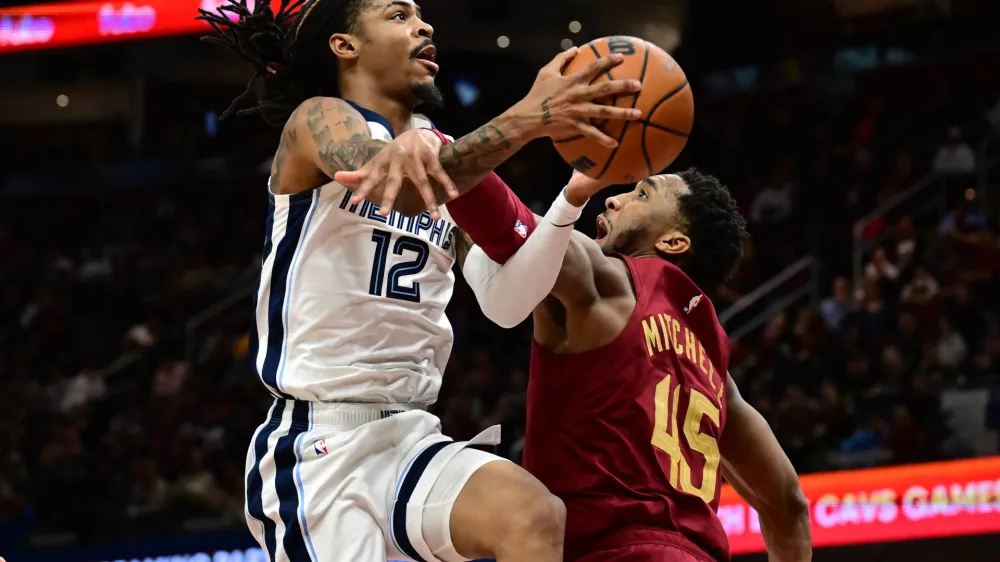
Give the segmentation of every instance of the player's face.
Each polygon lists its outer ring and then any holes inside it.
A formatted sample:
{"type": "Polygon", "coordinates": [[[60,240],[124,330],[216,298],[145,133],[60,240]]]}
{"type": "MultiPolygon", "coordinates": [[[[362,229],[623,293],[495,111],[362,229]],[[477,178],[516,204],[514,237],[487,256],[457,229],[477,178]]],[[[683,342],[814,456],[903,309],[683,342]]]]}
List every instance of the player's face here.
{"type": "Polygon", "coordinates": [[[376,0],[360,15],[362,32],[359,41],[358,61],[364,72],[372,76],[376,84],[385,92],[391,94],[413,95],[415,103],[436,101],[427,97],[440,98],[434,83],[439,67],[434,61],[436,57],[436,49],[432,40],[434,29],[421,19],[421,8],[409,0],[376,0]]]}
{"type": "Polygon", "coordinates": [[[632,191],[609,197],[606,201],[606,211],[597,218],[597,242],[606,254],[617,252],[630,255],[655,254],[655,250],[670,254],[687,252],[691,242],[681,231],[682,226],[679,217],[679,197],[689,192],[688,186],[677,175],[658,175],[638,183],[632,191]]]}

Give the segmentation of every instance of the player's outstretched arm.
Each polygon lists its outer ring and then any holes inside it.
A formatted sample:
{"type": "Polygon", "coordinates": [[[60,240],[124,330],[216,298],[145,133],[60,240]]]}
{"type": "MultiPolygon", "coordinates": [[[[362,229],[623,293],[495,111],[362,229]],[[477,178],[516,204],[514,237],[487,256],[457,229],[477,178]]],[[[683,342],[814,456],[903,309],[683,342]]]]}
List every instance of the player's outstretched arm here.
{"type": "Polygon", "coordinates": [[[812,559],[812,552],[808,505],[799,485],[797,474],[764,418],[749,404],[743,400],[732,378],[727,376],[727,422],[720,445],[724,477],[745,500],[757,511],[770,562],[806,562],[812,559]]]}
{"type": "Polygon", "coordinates": [[[378,187],[382,190],[381,205],[383,211],[391,207],[398,196],[401,204],[413,203],[412,190],[401,190],[403,178],[413,181],[426,208],[433,211],[436,206],[472,189],[492,171],[531,140],[536,138],[579,134],[610,147],[616,146],[617,142],[592,125],[591,119],[636,120],[641,116],[641,111],[596,103],[600,99],[641,90],[641,83],[637,80],[611,80],[598,84],[590,84],[595,77],[622,63],[623,57],[617,53],[602,58],[571,74],[563,75],[562,70],[576,55],[576,47],[558,55],[540,71],[528,95],[501,115],[469,134],[441,148],[437,153],[422,151],[419,155],[405,145],[421,131],[410,131],[399,136],[388,148],[357,172],[342,172],[334,178],[339,182],[354,187],[356,202],[378,187]],[[440,177],[441,173],[447,174],[450,180],[440,177]]]}
{"type": "Polygon", "coordinates": [[[544,217],[535,216],[537,225],[524,244],[502,265],[495,262],[478,246],[474,246],[468,238],[459,238],[459,262],[466,279],[474,291],[485,315],[500,326],[509,328],[521,324],[548,295],[557,292],[570,298],[586,298],[589,293],[596,299],[598,294],[595,276],[602,270],[610,267],[596,243],[573,229],[574,225],[589,197],[606,185],[575,172],[569,183],[556,199],[544,217]]]}

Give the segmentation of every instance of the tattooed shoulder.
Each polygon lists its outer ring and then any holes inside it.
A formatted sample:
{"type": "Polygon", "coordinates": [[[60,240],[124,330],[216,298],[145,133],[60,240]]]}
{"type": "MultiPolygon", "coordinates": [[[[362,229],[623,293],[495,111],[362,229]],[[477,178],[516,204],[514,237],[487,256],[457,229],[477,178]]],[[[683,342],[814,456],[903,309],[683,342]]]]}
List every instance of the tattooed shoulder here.
{"type": "Polygon", "coordinates": [[[339,171],[350,171],[358,169],[375,157],[387,143],[372,138],[367,124],[358,111],[342,99],[327,97],[315,97],[307,100],[296,110],[302,134],[307,134],[312,140],[316,150],[309,156],[323,172],[330,176],[339,171]],[[301,127],[303,120],[305,127],[301,127]]]}

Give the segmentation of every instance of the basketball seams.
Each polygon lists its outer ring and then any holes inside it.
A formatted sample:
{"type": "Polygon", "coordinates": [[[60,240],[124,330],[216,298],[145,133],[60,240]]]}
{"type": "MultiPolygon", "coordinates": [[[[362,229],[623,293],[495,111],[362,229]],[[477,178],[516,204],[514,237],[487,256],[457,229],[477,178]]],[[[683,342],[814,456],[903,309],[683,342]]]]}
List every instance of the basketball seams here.
{"type": "MultiPolygon", "coordinates": [[[[612,44],[607,37],[580,46],[585,58],[575,60],[574,68],[593,63],[585,59],[592,54],[598,59],[603,51],[628,53],[627,62],[622,67],[629,78],[639,78],[644,87],[642,92],[633,95],[630,105],[626,95],[608,96],[607,103],[624,108],[641,108],[644,115],[633,123],[641,129],[630,129],[633,120],[614,125],[620,128],[615,133],[610,119],[592,119],[591,124],[610,137],[617,139],[617,146],[609,150],[588,139],[585,134],[574,134],[558,139],[550,139],[564,160],[575,168],[588,169],[592,178],[611,178],[616,182],[631,182],[633,176],[657,173],[654,166],[674,160],[686,144],[691,132],[690,82],[669,55],[642,38],[622,37],[627,40],[612,44]],[[644,48],[641,64],[635,50],[644,48]],[[679,102],[668,102],[683,93],[679,102]],[[637,136],[641,137],[635,145],[629,144],[637,136]],[[687,124],[688,131],[681,129],[687,124]]],[[[616,78],[606,69],[591,83],[616,78]]]]}
{"type": "MultiPolygon", "coordinates": [[[[601,57],[599,51],[592,41],[587,44],[591,49],[596,59],[600,59],[601,57]]],[[[607,124],[608,120],[607,118],[599,123],[591,123],[603,131],[602,127],[607,124]]],[[[614,79],[611,70],[613,69],[607,69],[604,74],[606,75],[608,81],[613,81],[614,79]]],[[[610,106],[617,106],[617,94],[613,94],[610,106]]],[[[598,79],[596,78],[590,82],[592,84],[598,79]]]]}
{"type": "Polygon", "coordinates": [[[671,128],[646,119],[638,121],[646,126],[668,133],[685,138],[689,138],[689,134],[676,129],[671,128]]]}
{"type": "Polygon", "coordinates": [[[648,128],[652,126],[656,129],[688,138],[688,135],[661,125],[654,124],[651,120],[660,106],[689,86],[689,82],[686,78],[683,83],[672,91],[668,93],[655,104],[650,110],[647,119],[642,120],[643,128],[641,138],[641,142],[642,152],[646,162],[649,175],[655,174],[647,147],[647,140],[646,142],[648,128]]]}
{"type": "MultiPolygon", "coordinates": [[[[604,167],[595,179],[600,179],[607,171],[610,167],[618,151],[631,123],[627,120],[624,124],[617,140],[618,144],[612,151],[605,163],[604,167]]],[[[650,50],[648,45],[644,40],[643,44],[644,50],[644,58],[642,67],[639,78],[640,84],[644,81],[648,63],[650,50]]],[[[641,92],[633,96],[631,108],[635,108],[641,92]]]]}
{"type": "MultiPolygon", "coordinates": [[[[552,139],[553,143],[558,144],[570,142],[584,138],[583,134],[559,139],[552,139]]],[[[602,57],[593,42],[590,42],[585,45],[590,48],[597,60],[602,57]]],[[[607,124],[608,120],[607,118],[599,123],[593,123],[597,128],[603,132],[602,127],[607,124]]],[[[613,81],[614,79],[610,69],[604,73],[609,81],[613,81]]],[[[617,106],[617,94],[613,94],[610,106],[617,106]]],[[[590,82],[593,84],[600,75],[590,82]]]]}

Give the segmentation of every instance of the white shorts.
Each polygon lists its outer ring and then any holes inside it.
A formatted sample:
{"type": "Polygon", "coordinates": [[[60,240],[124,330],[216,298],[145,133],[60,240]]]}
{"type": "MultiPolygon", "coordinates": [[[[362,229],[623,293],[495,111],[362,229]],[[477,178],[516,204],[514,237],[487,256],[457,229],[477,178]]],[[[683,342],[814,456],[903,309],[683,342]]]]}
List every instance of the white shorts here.
{"type": "Polygon", "coordinates": [[[455,442],[441,434],[438,417],[404,405],[330,404],[278,399],[270,410],[269,419],[256,430],[247,456],[246,515],[250,530],[272,562],[383,562],[388,559],[449,562],[466,560],[453,549],[450,533],[450,513],[457,496],[473,473],[487,463],[505,459],[471,447],[499,443],[500,426],[491,427],[469,442],[455,442]]]}

